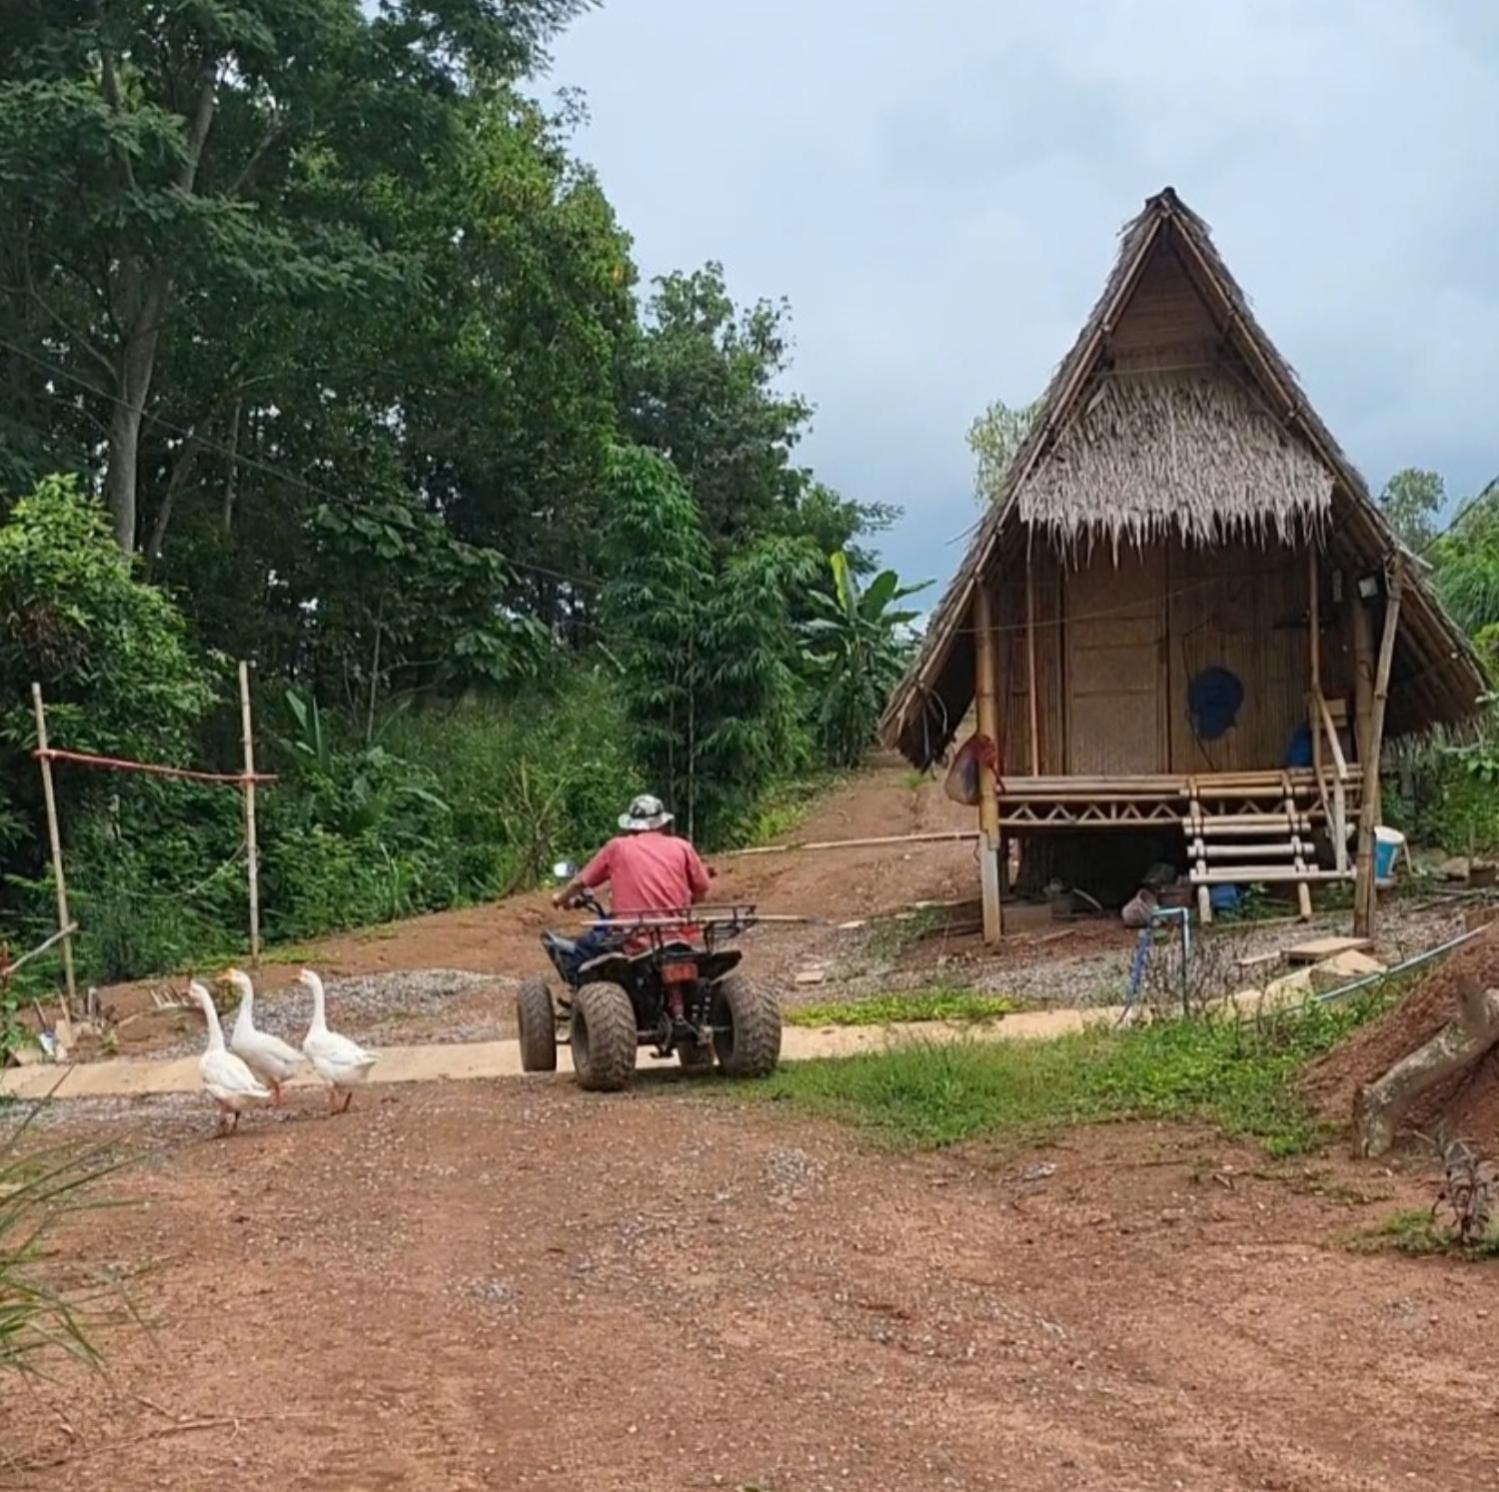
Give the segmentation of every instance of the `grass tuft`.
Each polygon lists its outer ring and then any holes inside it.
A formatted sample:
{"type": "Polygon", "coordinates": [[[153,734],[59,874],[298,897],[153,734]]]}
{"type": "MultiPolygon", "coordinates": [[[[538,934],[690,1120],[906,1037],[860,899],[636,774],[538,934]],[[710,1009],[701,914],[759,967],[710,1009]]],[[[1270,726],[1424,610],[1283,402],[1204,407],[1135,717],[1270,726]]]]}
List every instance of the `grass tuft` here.
{"type": "Polygon", "coordinates": [[[1377,987],[1360,999],[1247,1021],[1196,1018],[1123,1029],[1097,1027],[1051,1040],[908,1042],[891,1051],[785,1066],[767,1083],[742,1087],[745,1095],[776,1100],[872,1129],[897,1144],[934,1147],[990,1136],[1031,1139],[1065,1126],[1145,1117],[1207,1121],[1234,1135],[1258,1138],[1273,1156],[1303,1153],[1326,1139],[1326,1128],[1301,1098],[1296,1080],[1302,1068],[1388,1001],[1377,987]]]}
{"type": "Polygon", "coordinates": [[[987,1023],[1023,1008],[1019,1002],[1007,997],[980,994],[970,991],[937,989],[894,994],[867,1000],[819,1003],[789,1008],[784,1017],[787,1024],[806,1027],[859,1027],[907,1023],[940,1022],[971,1024],[987,1023]]]}
{"type": "Polygon", "coordinates": [[[38,1355],[55,1349],[95,1367],[100,1357],[87,1332],[98,1301],[115,1288],[56,1262],[59,1257],[48,1246],[52,1230],[69,1214],[103,1205],[89,1196],[91,1187],[122,1164],[109,1147],[63,1142],[23,1151],[20,1142],[38,1109],[34,1108],[0,1143],[0,1372],[34,1372],[38,1355]]]}
{"type": "Polygon", "coordinates": [[[1375,1253],[1392,1251],[1415,1257],[1440,1256],[1474,1261],[1499,1259],[1499,1229],[1491,1230],[1487,1237],[1473,1243],[1463,1244],[1451,1230],[1439,1225],[1427,1209],[1412,1209],[1395,1213],[1371,1228],[1355,1234],[1348,1240],[1348,1245],[1354,1252],[1375,1253]]]}

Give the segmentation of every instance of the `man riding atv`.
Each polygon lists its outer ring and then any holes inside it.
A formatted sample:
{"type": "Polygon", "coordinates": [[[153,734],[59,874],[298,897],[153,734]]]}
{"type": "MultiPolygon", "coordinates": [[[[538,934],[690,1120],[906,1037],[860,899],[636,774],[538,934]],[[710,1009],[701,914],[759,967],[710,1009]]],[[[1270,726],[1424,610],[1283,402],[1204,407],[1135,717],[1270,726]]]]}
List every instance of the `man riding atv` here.
{"type": "Polygon", "coordinates": [[[657,1059],[675,1057],[684,1069],[704,1071],[715,1067],[736,1078],[766,1077],[777,1065],[782,1039],[777,991],[740,970],[741,950],[726,946],[755,924],[753,906],[701,907],[713,877],[688,841],[664,833],[672,818],[657,798],[642,794],[619,821],[622,831],[552,898],[557,907],[584,905],[600,920],[576,940],[548,930],[541,934],[542,948],[565,983],[555,1000],[544,975],[523,979],[515,996],[521,1065],[526,1072],[556,1071],[559,1040],[567,1044],[579,1086],[596,1091],[617,1091],[631,1082],[639,1047],[649,1047],[657,1059]],[[607,882],[612,886],[613,913],[607,915],[592,892],[607,882]]]}
{"type": "MultiPolygon", "coordinates": [[[[638,795],[618,821],[623,833],[609,840],[577,876],[551,898],[555,907],[571,907],[582,893],[610,884],[613,919],[675,912],[700,902],[710,889],[711,875],[689,840],[665,833],[674,817],[654,795],[638,795]]],[[[607,926],[589,929],[575,941],[569,972],[575,976],[585,963],[618,940],[607,926]]],[[[691,938],[694,930],[683,926],[678,935],[691,938]]]]}

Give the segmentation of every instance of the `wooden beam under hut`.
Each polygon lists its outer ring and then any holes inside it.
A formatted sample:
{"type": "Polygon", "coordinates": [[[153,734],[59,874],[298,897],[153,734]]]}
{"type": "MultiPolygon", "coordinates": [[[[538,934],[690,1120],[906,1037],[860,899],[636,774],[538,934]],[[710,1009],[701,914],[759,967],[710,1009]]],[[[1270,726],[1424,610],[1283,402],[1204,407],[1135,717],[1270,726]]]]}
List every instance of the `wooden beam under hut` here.
{"type": "MultiPolygon", "coordinates": [[[[982,837],[979,847],[984,941],[995,945],[1003,935],[998,779],[991,759],[981,767],[979,818],[982,837]]],[[[975,690],[979,733],[997,748],[999,740],[996,652],[991,591],[987,579],[981,574],[974,593],[975,659],[975,690]]]]}
{"type": "MultiPolygon", "coordinates": [[[[1388,584],[1383,631],[1374,675],[1369,724],[1368,757],[1364,765],[1365,783],[1377,783],[1389,687],[1401,606],[1402,584],[1398,560],[1391,560],[1388,572],[1388,584]]],[[[1372,937],[1377,898],[1376,884],[1375,831],[1378,823],[1379,797],[1378,792],[1365,790],[1361,803],[1355,887],[1354,934],[1360,937],[1372,937]]]]}

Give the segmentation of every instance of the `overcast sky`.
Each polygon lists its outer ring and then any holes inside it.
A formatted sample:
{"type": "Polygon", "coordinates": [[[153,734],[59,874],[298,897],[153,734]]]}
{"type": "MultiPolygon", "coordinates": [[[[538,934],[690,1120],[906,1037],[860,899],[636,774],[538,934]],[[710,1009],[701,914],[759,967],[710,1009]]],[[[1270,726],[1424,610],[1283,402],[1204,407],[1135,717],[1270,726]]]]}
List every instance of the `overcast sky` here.
{"type": "Polygon", "coordinates": [[[1022,404],[1041,390],[1103,286],[1122,223],[1167,183],[1213,226],[1215,241],[1322,414],[1375,488],[1405,464],[1439,469],[1455,499],[1499,474],[1499,5],[1490,0],[1086,0],[943,0],[615,0],[577,22],[555,47],[552,82],[585,90],[592,118],[577,147],[593,163],[634,242],[643,276],[721,259],[737,299],[788,296],[794,311],[796,359],[790,382],[818,408],[805,459],[845,494],[903,504],[906,517],[884,540],[885,556],[910,578],[948,578],[974,513],[966,427],[992,397],[1022,404]]]}

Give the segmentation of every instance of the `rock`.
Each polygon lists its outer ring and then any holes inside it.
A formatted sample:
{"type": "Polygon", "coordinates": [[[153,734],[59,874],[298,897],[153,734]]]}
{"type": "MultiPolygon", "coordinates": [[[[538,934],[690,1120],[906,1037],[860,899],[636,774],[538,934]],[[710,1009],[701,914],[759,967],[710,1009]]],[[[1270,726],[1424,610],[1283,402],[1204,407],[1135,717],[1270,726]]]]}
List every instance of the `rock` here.
{"type": "Polygon", "coordinates": [[[1364,977],[1384,973],[1387,966],[1367,953],[1355,950],[1350,950],[1312,966],[1309,971],[1311,988],[1314,993],[1322,994],[1364,977]]]}
{"type": "Polygon", "coordinates": [[[1305,966],[1267,984],[1264,990],[1264,1003],[1270,1007],[1301,1002],[1312,992],[1312,966],[1305,966]]]}
{"type": "Polygon", "coordinates": [[[1470,879],[1471,869],[1471,862],[1467,856],[1453,856],[1442,862],[1439,868],[1439,873],[1444,880],[1458,882],[1466,882],[1470,879]]]}

